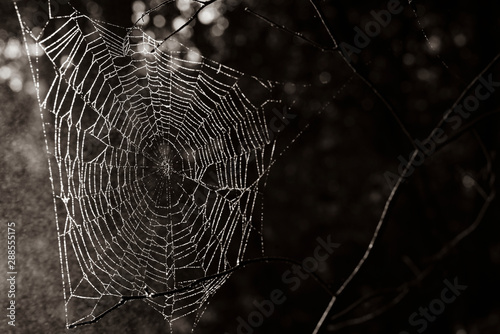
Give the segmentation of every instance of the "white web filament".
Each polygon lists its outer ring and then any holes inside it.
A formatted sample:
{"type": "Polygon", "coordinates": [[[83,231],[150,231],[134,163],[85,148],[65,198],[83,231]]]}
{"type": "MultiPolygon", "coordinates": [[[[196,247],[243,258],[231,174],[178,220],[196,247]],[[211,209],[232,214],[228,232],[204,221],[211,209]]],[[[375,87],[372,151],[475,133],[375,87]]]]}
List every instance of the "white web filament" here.
{"type": "Polygon", "coordinates": [[[94,322],[111,310],[129,300],[142,299],[162,314],[170,322],[188,317],[195,324],[206,302],[228,278],[230,274],[218,275],[237,265],[243,259],[251,234],[259,234],[261,222],[255,223],[254,212],[259,206],[261,190],[273,156],[274,143],[267,130],[269,108],[280,101],[273,97],[274,84],[247,77],[242,73],[197,55],[181,44],[165,43],[160,45],[137,27],[127,29],[94,20],[73,9],[66,15],[51,18],[38,37],[24,25],[25,38],[33,41],[44,54],[30,54],[44,124],[56,212],[68,327],[94,322]],[[53,67],[52,79],[46,93],[39,89],[38,74],[48,59],[53,67]],[[192,283],[215,274],[213,279],[192,283]]]}

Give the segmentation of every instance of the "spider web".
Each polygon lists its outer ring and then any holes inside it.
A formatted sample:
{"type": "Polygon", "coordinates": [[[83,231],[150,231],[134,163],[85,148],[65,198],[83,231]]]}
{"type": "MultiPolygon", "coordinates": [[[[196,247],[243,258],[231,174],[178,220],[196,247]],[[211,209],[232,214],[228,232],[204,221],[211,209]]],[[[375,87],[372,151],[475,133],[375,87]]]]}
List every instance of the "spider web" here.
{"type": "Polygon", "coordinates": [[[93,322],[129,300],[141,299],[163,315],[170,323],[187,317],[195,325],[208,300],[229,277],[231,271],[244,257],[252,235],[259,237],[262,220],[253,218],[261,206],[260,197],[273,156],[275,141],[269,134],[267,126],[271,108],[281,103],[275,94],[276,83],[257,79],[203,57],[178,42],[158,43],[137,27],[125,28],[92,19],[69,6],[57,16],[51,17],[39,34],[30,29],[17,9],[27,44],[44,127],[53,190],[68,328],[93,322]],[[39,70],[47,59],[53,65],[53,78],[47,90],[40,85],[39,70]]]}
{"type": "MultiPolygon", "coordinates": [[[[23,22],[24,36],[34,45],[26,44],[32,57],[33,75],[38,92],[49,156],[60,245],[61,262],[65,291],[67,323],[69,327],[92,322],[129,300],[143,300],[163,314],[175,332],[174,320],[190,318],[190,324],[196,324],[204,305],[244,259],[252,237],[259,237],[262,219],[255,219],[260,208],[260,195],[273,160],[275,142],[266,127],[272,106],[283,102],[275,95],[279,84],[254,78],[205,58],[171,38],[164,45],[152,39],[138,27],[128,29],[94,20],[72,9],[51,18],[44,28],[31,30],[23,22]],[[46,92],[38,75],[48,59],[54,67],[52,83],[46,92]]],[[[399,178],[398,184],[390,193],[367,249],[354,269],[333,296],[314,332],[318,332],[339,295],[358,273],[371,251],[403,179],[399,178]]],[[[349,63],[350,68],[391,113],[414,147],[414,139],[391,105],[376,88],[349,63]]],[[[424,29],[414,4],[410,1],[415,18],[426,43],[443,68],[453,74],[424,29]]],[[[255,16],[277,29],[286,30],[286,26],[278,24],[255,12],[255,16]]],[[[323,51],[329,50],[297,33],[287,31],[323,51]]],[[[388,305],[396,305],[406,289],[388,305]]],[[[416,147],[409,163],[413,162],[418,151],[416,147]]],[[[471,83],[454,104],[461,100],[471,83]]],[[[337,328],[353,323],[350,319],[337,328]]],[[[449,116],[448,111],[436,128],[449,116]]],[[[487,207],[492,197],[485,196],[487,207]]]]}

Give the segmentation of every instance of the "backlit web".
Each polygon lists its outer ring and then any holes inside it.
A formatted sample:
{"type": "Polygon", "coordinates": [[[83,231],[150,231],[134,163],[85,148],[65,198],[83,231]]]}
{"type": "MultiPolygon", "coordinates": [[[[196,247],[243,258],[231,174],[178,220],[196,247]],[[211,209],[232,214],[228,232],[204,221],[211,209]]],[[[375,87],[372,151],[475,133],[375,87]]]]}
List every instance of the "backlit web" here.
{"type": "Polygon", "coordinates": [[[137,27],[127,29],[95,20],[69,7],[50,19],[44,29],[34,32],[24,25],[45,131],[55,203],[66,304],[67,327],[96,321],[108,311],[130,300],[141,299],[161,313],[170,322],[188,317],[195,324],[206,302],[229,277],[229,271],[242,260],[252,235],[260,239],[261,219],[255,219],[260,208],[260,193],[273,156],[274,140],[268,133],[267,120],[272,108],[281,102],[274,92],[276,84],[259,80],[205,58],[173,40],[163,43],[154,40],[137,27]],[[47,59],[53,64],[53,78],[46,89],[40,86],[38,70],[47,59]]]}
{"type": "MultiPolygon", "coordinates": [[[[281,220],[275,231],[291,231],[286,217],[292,217],[295,236],[286,243],[279,232],[270,238],[279,247],[294,247],[312,234],[301,226],[323,235],[335,220],[338,237],[354,241],[315,278],[330,296],[312,334],[366,324],[368,332],[377,327],[368,323],[398,304],[438,268],[445,272],[444,258],[480,224],[495,196],[494,157],[484,139],[492,134],[478,123],[496,112],[495,97],[484,103],[483,111],[470,119],[456,112],[485,78],[493,78],[500,54],[488,56],[487,48],[473,46],[472,37],[490,34],[483,24],[476,28],[462,22],[475,16],[456,8],[403,0],[395,12],[395,1],[357,6],[319,1],[257,2],[234,14],[237,21],[243,12],[253,20],[232,28],[231,43],[243,45],[234,52],[249,73],[281,73],[279,79],[307,83],[307,92],[296,92],[297,84],[272,82],[248,75],[207,58],[177,38],[194,32],[188,21],[213,22],[214,12],[197,15],[216,0],[150,1],[150,11],[141,0],[133,3],[135,26],[127,28],[97,20],[88,0],[89,17],[71,6],[66,0],[38,1],[19,1],[16,8],[22,27],[41,113],[53,191],[68,328],[94,323],[128,301],[145,302],[162,314],[171,333],[193,331],[208,302],[234,271],[252,262],[299,263],[289,259],[252,256],[255,251],[263,253],[262,194],[271,165],[308,129],[310,137],[281,174],[286,181],[300,174],[299,184],[288,185],[287,203],[302,203],[299,208],[276,214],[281,220]],[[297,134],[281,148],[269,127],[290,99],[301,113],[297,134]],[[149,18],[161,31],[168,20],[175,31],[168,38],[156,40],[138,25],[149,18]],[[156,9],[175,3],[183,15],[181,21],[153,14],[156,9]],[[30,24],[30,18],[42,12],[28,9],[32,3],[44,4],[48,17],[42,24],[30,24]],[[353,283],[358,287],[343,301],[338,298],[353,283]],[[375,248],[385,251],[371,263],[369,259],[375,248]],[[259,52],[246,52],[247,39],[259,52]],[[433,142],[439,132],[449,139],[433,142]],[[483,201],[471,200],[474,189],[483,201]],[[363,252],[356,251],[353,243],[363,244],[363,252]],[[347,86],[353,90],[337,101],[347,86]],[[405,188],[409,193],[396,203],[405,188]],[[474,135],[456,144],[467,133],[474,135]],[[293,6],[293,14],[281,14],[293,6]],[[322,276],[335,283],[325,285],[322,276]],[[267,62],[259,57],[265,49],[267,62]],[[443,148],[455,142],[451,151],[443,148]],[[183,12],[182,6],[194,6],[183,12]],[[431,236],[427,244],[420,241],[431,236]]],[[[283,308],[284,320],[279,322],[300,331],[291,318],[307,319],[306,313],[316,313],[321,300],[305,288],[296,301],[300,308],[283,308]]],[[[425,299],[399,310],[401,330],[413,324],[406,320],[425,299]]],[[[221,36],[228,21],[224,18],[209,28],[212,36],[221,36]]],[[[222,39],[212,41],[217,50],[228,51],[222,39]]],[[[382,322],[394,331],[393,313],[382,322]]],[[[287,285],[278,267],[273,276],[287,285]]],[[[256,310],[245,309],[248,321],[256,310]]]]}

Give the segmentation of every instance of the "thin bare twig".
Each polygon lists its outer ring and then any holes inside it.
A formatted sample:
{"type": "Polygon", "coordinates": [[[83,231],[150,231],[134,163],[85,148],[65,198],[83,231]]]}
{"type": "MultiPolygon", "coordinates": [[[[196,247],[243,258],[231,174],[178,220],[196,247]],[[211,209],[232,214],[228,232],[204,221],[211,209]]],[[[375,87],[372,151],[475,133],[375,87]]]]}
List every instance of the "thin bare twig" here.
{"type": "MultiPolygon", "coordinates": [[[[294,264],[299,266],[306,270],[300,262],[292,259],[281,257],[267,257],[263,258],[258,258],[241,261],[238,265],[219,273],[199,278],[186,285],[166,291],[155,293],[148,293],[140,295],[134,295],[122,296],[118,302],[107,310],[96,316],[91,320],[70,325],[68,328],[74,328],[92,324],[97,322],[109,313],[125,304],[126,303],[133,300],[142,300],[155,298],[169,296],[192,289],[192,288],[205,282],[226,276],[249,265],[265,262],[274,262],[294,264]]],[[[333,294],[325,281],[318,275],[315,272],[307,271],[323,288],[328,294],[333,294]]]]}
{"type": "MultiPolygon", "coordinates": [[[[166,42],[166,41],[179,32],[191,23],[197,16],[200,12],[208,6],[217,1],[218,0],[209,0],[205,1],[197,0],[193,0],[198,3],[202,5],[197,9],[194,14],[191,15],[186,21],[186,22],[162,40],[156,44],[155,48],[151,51],[153,52],[166,42]]],[[[167,0],[152,8],[144,12],[138,20],[134,24],[136,27],[143,18],[159,8],[175,2],[175,0],[167,0]]]]}
{"type": "Polygon", "coordinates": [[[166,0],[168,1],[164,1],[156,6],[144,12],[139,19],[137,19],[135,23],[132,25],[137,26],[140,21],[144,19],[144,17],[148,16],[151,12],[155,11],[159,8],[175,2],[175,0],[166,0]]]}
{"type": "Polygon", "coordinates": [[[387,218],[389,210],[393,204],[393,201],[404,179],[404,176],[412,165],[419,151],[415,150],[409,160],[402,175],[398,179],[389,196],[385,204],[383,211],[375,229],[374,233],[366,250],[359,262],[349,276],[340,287],[330,301],[322,316],[314,329],[313,334],[317,334],[322,326],[327,316],[330,312],[337,298],[349,284],[357,274],[368,258],[371,252],[381,230],[387,218]]]}
{"type": "MultiPolygon", "coordinates": [[[[393,188],[385,204],[384,209],[365,253],[346,281],[342,285],[331,299],[322,316],[314,329],[313,334],[317,334],[322,326],[327,316],[330,312],[335,302],[338,297],[357,274],[366,261],[372,250],[375,242],[386,219],[388,211],[392,204],[393,200],[401,185],[410,166],[412,166],[419,151],[415,150],[412,154],[402,173],[393,188]]],[[[461,233],[441,250],[436,256],[437,259],[442,257],[447,253],[458,243],[464,238],[474,231],[483,218],[487,209],[495,197],[495,191],[492,190],[474,223],[461,233]]],[[[479,79],[494,63],[500,59],[500,52],[490,62],[473,80],[462,93],[453,104],[451,109],[430,133],[426,140],[429,140],[433,135],[442,125],[444,121],[465,95],[479,79]]]]}
{"type": "MultiPolygon", "coordinates": [[[[453,248],[457,246],[458,243],[471,234],[478,226],[483,219],[486,212],[495,197],[495,192],[493,188],[473,223],[447,244],[437,253],[431,257],[432,263],[414,279],[401,285],[393,290],[402,291],[392,301],[383,308],[361,317],[347,320],[334,325],[330,329],[332,332],[349,326],[358,325],[373,319],[382,314],[399,303],[410,290],[410,288],[418,284],[427,276],[431,273],[433,268],[437,262],[441,260],[450,253],[453,248]]],[[[370,295],[362,298],[352,304],[344,310],[335,315],[332,319],[333,320],[337,319],[351,311],[361,304],[363,301],[381,293],[379,290],[370,295]]]]}
{"type": "MultiPolygon", "coordinates": [[[[409,258],[405,259],[405,263],[408,263],[413,272],[417,274],[415,279],[400,286],[395,290],[405,292],[399,295],[389,304],[383,308],[384,312],[390,308],[396,305],[409,290],[410,287],[415,285],[421,281],[431,272],[433,267],[447,255],[464,239],[477,229],[479,225],[483,220],[487,210],[495,198],[496,192],[493,186],[495,176],[492,170],[492,158],[475,129],[474,134],[481,148],[486,160],[486,167],[490,174],[490,184],[491,189],[484,202],[473,223],[460,233],[454,238],[443,246],[442,249],[435,254],[429,259],[432,263],[423,271],[419,271],[409,258]]],[[[383,313],[382,311],[378,310],[362,317],[346,320],[335,325],[330,329],[333,331],[353,325],[358,325],[374,318],[383,313]]],[[[345,309],[334,316],[332,320],[339,318],[354,309],[364,301],[380,293],[380,290],[362,298],[355,302],[345,309]]]]}
{"type": "Polygon", "coordinates": [[[408,139],[411,145],[416,149],[418,149],[411,135],[395,111],[394,107],[389,102],[375,87],[372,82],[360,73],[356,69],[342,52],[338,49],[338,44],[331,30],[326,23],[326,21],[322,12],[318,6],[311,0],[309,0],[315,10],[334,45],[333,47],[325,47],[307,38],[302,34],[291,30],[281,24],[279,24],[248,8],[245,8],[246,11],[254,15],[267,23],[272,27],[293,35],[303,40],[314,47],[324,52],[338,51],[337,52],[343,60],[349,67],[354,74],[356,76],[361,79],[383,104],[391,114],[404,134],[408,139]]]}

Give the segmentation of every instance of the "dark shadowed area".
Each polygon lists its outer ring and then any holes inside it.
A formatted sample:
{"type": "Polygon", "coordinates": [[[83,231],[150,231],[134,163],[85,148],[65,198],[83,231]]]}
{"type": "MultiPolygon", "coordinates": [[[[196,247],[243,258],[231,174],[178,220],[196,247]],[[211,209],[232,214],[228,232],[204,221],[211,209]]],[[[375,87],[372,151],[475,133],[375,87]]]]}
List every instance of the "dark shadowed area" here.
{"type": "MultiPolygon", "coordinates": [[[[298,0],[134,1],[69,1],[77,11],[95,20],[116,24],[116,34],[136,22],[146,34],[160,42],[168,37],[161,50],[176,46],[171,38],[186,46],[188,59],[198,65],[206,58],[228,67],[227,72],[203,70],[230,86],[237,82],[242,92],[230,92],[257,104],[268,99],[263,128],[269,127],[269,142],[275,143],[273,161],[258,184],[252,230],[243,259],[261,259],[236,268],[197,313],[169,324],[168,311],[155,309],[143,300],[130,300],[92,324],[66,329],[67,317],[83,318],[92,303],[65,311],[60,246],[54,212],[64,218],[61,198],[54,200],[48,161],[54,164],[53,119],[45,109],[46,138],[31,69],[39,68],[41,96],[55,83],[54,67],[42,56],[39,64],[27,55],[23,35],[12,0],[0,3],[0,299],[2,307],[0,333],[221,333],[240,334],[263,333],[313,333],[324,313],[325,317],[317,333],[421,333],[462,334],[497,333],[500,326],[500,216],[497,189],[500,108],[500,3],[461,1],[363,1],[359,2],[298,0]],[[16,222],[16,327],[8,325],[7,236],[7,222],[16,222]],[[362,266],[358,266],[368,247],[372,250],[362,266]],[[328,312],[324,312],[335,294],[339,297],[328,312]],[[244,73],[241,79],[231,78],[232,73],[244,73]],[[328,241],[337,245],[328,253],[328,241]],[[193,329],[193,316],[201,316],[193,329]],[[317,250],[322,244],[321,261],[317,250]]],[[[19,12],[33,30],[48,18],[46,1],[18,1],[19,12]]],[[[48,28],[56,30],[70,12],[62,0],[53,0],[51,15],[64,17],[48,28]]],[[[167,153],[157,183],[172,174],[167,153]]],[[[195,186],[183,184],[181,189],[167,191],[181,198],[195,186]]],[[[136,295],[148,293],[147,282],[137,282],[136,295]]],[[[151,151],[163,152],[163,144],[143,143],[151,151]]],[[[144,192],[161,197],[155,185],[144,192]]],[[[223,212],[220,224],[230,221],[231,214],[223,212]]],[[[228,199],[238,188],[222,189],[228,199]]],[[[55,189],[61,186],[58,173],[54,174],[55,189]]],[[[270,145],[260,143],[267,155],[270,145]]],[[[249,107],[234,110],[250,113],[249,107]]],[[[74,260],[68,267],[80,268],[74,260]]],[[[28,49],[35,44],[27,38],[28,49]]],[[[202,201],[214,205],[209,198],[202,201]]]]}

